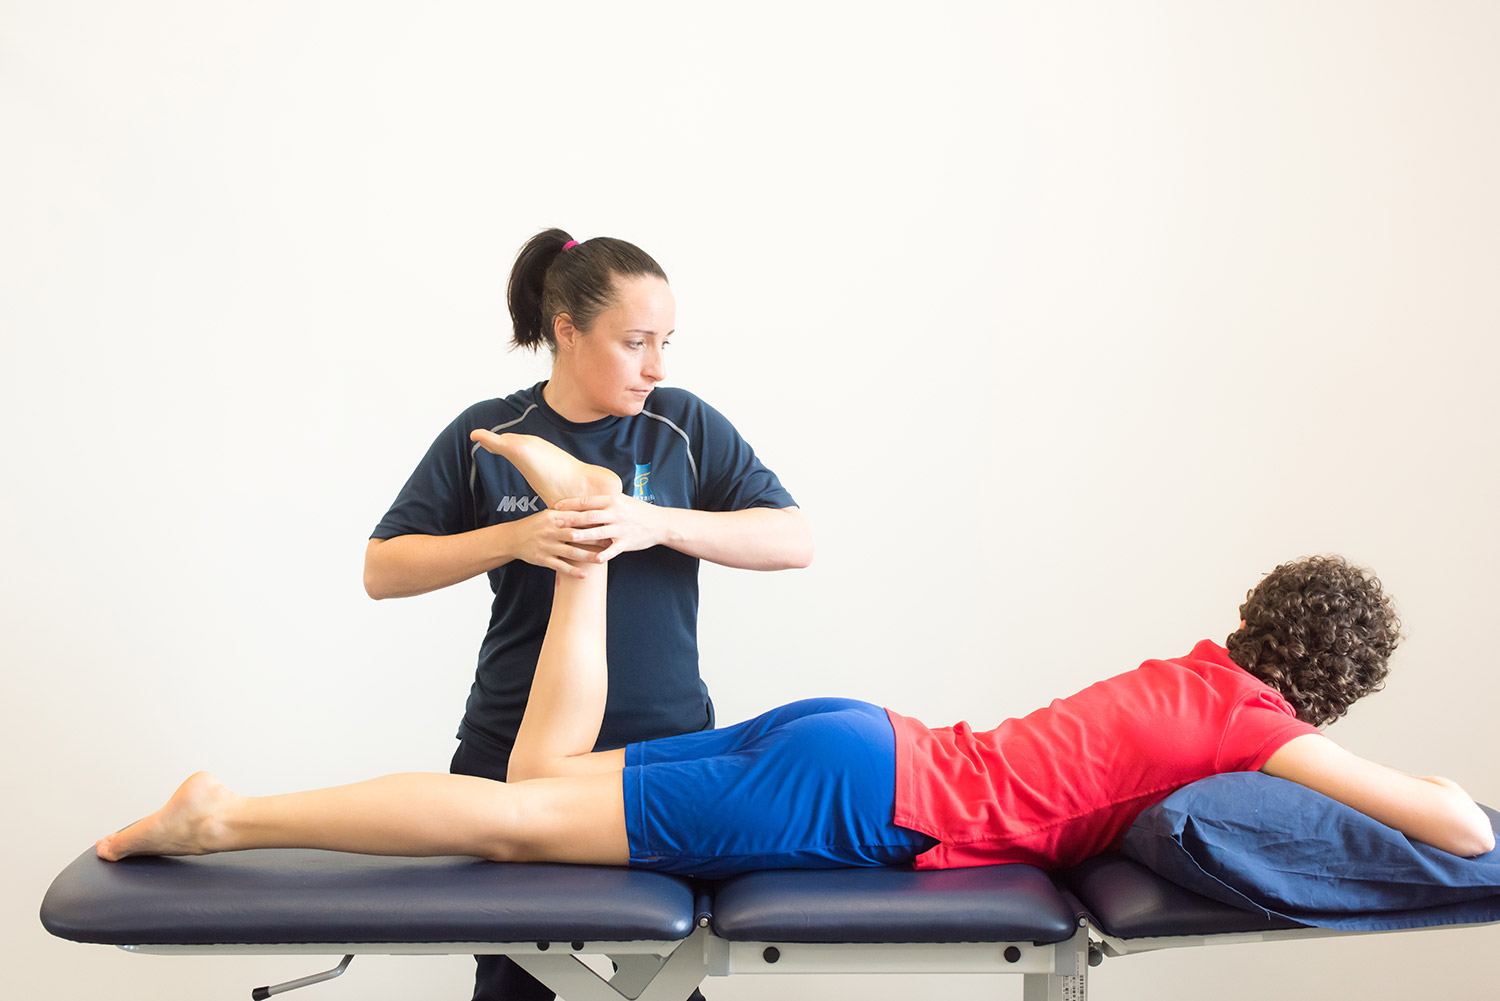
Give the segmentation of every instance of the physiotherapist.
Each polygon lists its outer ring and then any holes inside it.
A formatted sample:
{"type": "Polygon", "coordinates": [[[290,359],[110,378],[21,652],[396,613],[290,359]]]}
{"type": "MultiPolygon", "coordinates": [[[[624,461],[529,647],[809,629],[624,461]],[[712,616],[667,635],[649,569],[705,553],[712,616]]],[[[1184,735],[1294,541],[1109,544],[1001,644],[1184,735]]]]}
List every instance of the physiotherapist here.
{"type": "MultiPolygon", "coordinates": [[[[555,573],[578,573],[565,560],[610,562],[607,614],[608,698],[598,749],[712,727],[713,707],[698,668],[697,627],[699,560],[758,571],[806,567],[814,550],[809,526],[791,496],[726,418],[689,392],[659,385],[665,377],[664,354],[675,330],[675,302],[663,270],[647,253],[627,242],[601,236],[579,243],[558,228],[537,234],[519,251],[507,292],[516,347],[549,349],[554,363],[548,381],[466,409],[439,434],[373,533],[367,548],[363,583],[375,599],[423,594],[487,573],[494,598],[450,771],[504,780],[550,613],[555,573]],[[538,435],[582,460],[615,470],[627,486],[623,496],[575,499],[549,510],[510,463],[469,440],[475,429],[538,435]]],[[[481,956],[478,960],[474,1001],[536,1001],[552,993],[505,957],[481,956]]]]}

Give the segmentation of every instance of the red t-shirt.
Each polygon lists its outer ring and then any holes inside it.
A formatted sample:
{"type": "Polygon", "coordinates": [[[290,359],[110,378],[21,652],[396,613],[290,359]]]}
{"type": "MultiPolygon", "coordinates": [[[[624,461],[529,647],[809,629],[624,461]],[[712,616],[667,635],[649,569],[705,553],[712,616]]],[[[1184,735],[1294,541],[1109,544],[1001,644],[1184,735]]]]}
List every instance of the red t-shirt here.
{"type": "Polygon", "coordinates": [[[1049,869],[1073,865],[1114,845],[1139,813],[1189,782],[1223,772],[1258,770],[1277,749],[1294,737],[1319,731],[1296,718],[1294,710],[1281,695],[1236,665],[1222,646],[1203,640],[1184,658],[1150,661],[1019,719],[1008,719],[991,731],[975,732],[965,723],[936,730],[887,709],[896,734],[895,822],[942,842],[914,860],[916,868],[930,870],[1020,861],[1049,869]]]}

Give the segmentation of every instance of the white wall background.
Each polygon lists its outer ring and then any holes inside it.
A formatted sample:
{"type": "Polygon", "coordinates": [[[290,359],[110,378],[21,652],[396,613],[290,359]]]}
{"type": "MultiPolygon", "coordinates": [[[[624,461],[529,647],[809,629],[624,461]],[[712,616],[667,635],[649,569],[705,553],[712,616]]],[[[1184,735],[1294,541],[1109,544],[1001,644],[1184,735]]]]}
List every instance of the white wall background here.
{"type": "MultiPolygon", "coordinates": [[[[806,694],[839,693],[891,704],[933,722],[991,722],[1138,662],[1229,632],[1245,589],[1281,559],[1335,550],[1379,569],[1410,627],[1389,688],[1336,727],[1345,744],[1410,770],[1451,774],[1482,799],[1500,803],[1491,728],[1500,682],[1492,666],[1500,304],[1500,8],[1481,2],[1135,2],[854,4],[126,3],[10,0],[0,8],[0,325],[3,329],[3,850],[1,937],[8,992],[20,997],[221,998],[313,967],[288,959],[147,958],[50,939],[35,915],[49,878],[96,837],[154,807],[189,770],[208,766],[247,793],[332,783],[390,770],[445,767],[488,605],[481,580],[424,598],[374,604],[360,589],[363,542],[431,438],[463,406],[539,379],[543,364],[505,350],[504,279],[518,245],[548,224],[638,241],[671,274],[680,309],[670,377],[733,418],[808,511],[820,548],[812,570],[765,576],[704,569],[703,668],[727,720],[806,694]]],[[[1493,996],[1475,956],[1496,943],[1487,929],[1121,958],[1093,973],[1101,999],[1319,997],[1493,996]]],[[[1012,995],[1019,981],[744,978],[707,984],[712,999],[1012,995]]],[[[364,959],[319,998],[467,997],[469,959],[364,959]]]]}

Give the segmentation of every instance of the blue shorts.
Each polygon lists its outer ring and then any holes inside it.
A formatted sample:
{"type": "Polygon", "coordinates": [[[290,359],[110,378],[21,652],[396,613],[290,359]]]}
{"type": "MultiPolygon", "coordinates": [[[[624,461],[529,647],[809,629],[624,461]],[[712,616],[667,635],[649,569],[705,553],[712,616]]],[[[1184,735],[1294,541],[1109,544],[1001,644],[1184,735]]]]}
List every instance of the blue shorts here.
{"type": "Polygon", "coordinates": [[[845,699],[816,699],[797,702],[736,725],[628,745],[622,778],[631,867],[707,877],[764,869],[898,865],[907,863],[937,842],[927,836],[893,823],[895,736],[885,710],[871,704],[845,699]]]}

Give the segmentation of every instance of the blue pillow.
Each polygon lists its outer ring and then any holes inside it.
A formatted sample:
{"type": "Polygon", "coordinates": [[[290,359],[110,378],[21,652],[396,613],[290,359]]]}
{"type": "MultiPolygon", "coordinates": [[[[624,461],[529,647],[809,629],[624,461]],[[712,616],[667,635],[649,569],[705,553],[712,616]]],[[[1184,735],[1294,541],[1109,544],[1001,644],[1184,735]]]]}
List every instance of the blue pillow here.
{"type": "MultiPolygon", "coordinates": [[[[1121,851],[1165,878],[1199,894],[1235,906],[1312,925],[1345,929],[1380,930],[1500,920],[1500,849],[1468,860],[1417,842],[1351,808],[1296,783],[1251,771],[1217,775],[1188,785],[1142,813],[1126,833],[1121,851]]],[[[1500,823],[1500,814],[1485,808],[1493,824],[1500,823]]]]}

